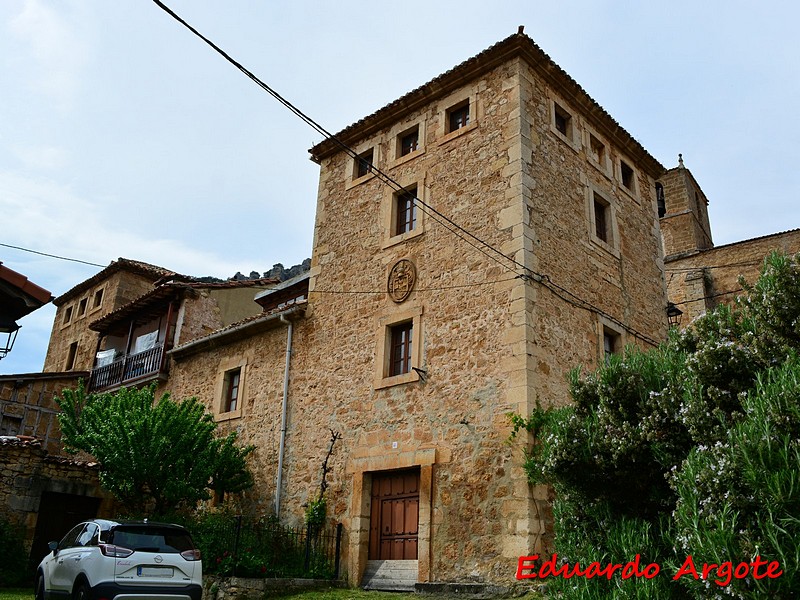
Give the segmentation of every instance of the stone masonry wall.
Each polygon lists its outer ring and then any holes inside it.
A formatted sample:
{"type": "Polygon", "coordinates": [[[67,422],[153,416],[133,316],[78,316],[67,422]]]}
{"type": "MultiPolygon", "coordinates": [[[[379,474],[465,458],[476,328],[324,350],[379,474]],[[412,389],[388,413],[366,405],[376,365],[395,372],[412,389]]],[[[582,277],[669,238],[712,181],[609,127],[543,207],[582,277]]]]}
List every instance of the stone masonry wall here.
{"type": "Polygon", "coordinates": [[[39,374],[27,376],[0,376],[0,435],[19,435],[36,437],[40,441],[45,450],[54,455],[63,454],[60,429],[57,418],[58,407],[53,399],[64,389],[77,387],[79,377],[88,378],[88,372],[75,372],[59,374],[39,374]]]}
{"type": "Polygon", "coordinates": [[[637,344],[647,347],[662,340],[666,332],[666,301],[653,178],[635,156],[616,146],[613,140],[599,132],[590,115],[581,115],[569,100],[558,95],[527,67],[523,72],[523,94],[526,118],[523,148],[525,205],[528,213],[527,229],[533,256],[532,269],[544,279],[544,285],[535,278],[529,285],[531,333],[529,337],[530,372],[533,383],[529,400],[547,405],[561,405],[570,402],[566,374],[578,365],[591,370],[603,360],[603,328],[619,334],[621,344],[637,344]],[[595,193],[610,205],[608,242],[595,235],[593,197],[595,193]],[[555,105],[572,115],[566,137],[555,128],[552,114],[555,105]],[[634,169],[634,180],[629,188],[622,184],[621,160],[634,169]],[[604,145],[599,161],[592,152],[592,143],[604,145]]]}
{"type": "Polygon", "coordinates": [[[752,283],[758,278],[765,257],[775,249],[788,254],[800,253],[800,229],[786,232],[717,247],[686,257],[668,261],[666,267],[669,299],[683,311],[681,326],[685,327],[708,310],[719,304],[732,302],[742,291],[738,278],[742,275],[747,282],[752,283]]]}

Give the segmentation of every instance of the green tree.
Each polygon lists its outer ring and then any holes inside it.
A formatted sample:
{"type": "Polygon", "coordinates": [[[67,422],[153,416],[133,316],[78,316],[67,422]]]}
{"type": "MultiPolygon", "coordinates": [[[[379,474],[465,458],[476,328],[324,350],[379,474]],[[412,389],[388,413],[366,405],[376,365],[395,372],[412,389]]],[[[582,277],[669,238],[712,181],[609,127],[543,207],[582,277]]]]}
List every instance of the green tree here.
{"type": "Polygon", "coordinates": [[[72,453],[83,451],[93,456],[100,464],[100,484],[123,502],[128,510],[135,513],[163,515],[170,511],[193,506],[199,501],[210,498],[209,488],[221,493],[242,491],[253,484],[245,459],[254,447],[237,447],[235,432],[224,438],[215,437],[216,422],[195,397],[176,402],[165,393],[156,403],[154,386],[141,389],[124,388],[113,394],[86,394],[82,382],[76,390],[65,390],[55,399],[62,411],[59,416],[65,450],[72,453]]]}

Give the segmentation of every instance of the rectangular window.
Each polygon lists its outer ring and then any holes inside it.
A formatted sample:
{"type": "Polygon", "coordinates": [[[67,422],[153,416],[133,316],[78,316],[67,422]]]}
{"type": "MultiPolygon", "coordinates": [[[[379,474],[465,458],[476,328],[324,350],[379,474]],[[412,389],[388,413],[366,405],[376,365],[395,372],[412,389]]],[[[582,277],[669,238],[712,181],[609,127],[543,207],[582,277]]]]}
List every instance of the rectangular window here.
{"type": "Polygon", "coordinates": [[[65,325],[71,322],[72,318],[73,310],[73,308],[74,307],[70,306],[65,309],[63,323],[65,325]]]}
{"type": "Polygon", "coordinates": [[[93,310],[94,308],[98,308],[101,306],[103,298],[103,289],[102,289],[95,291],[93,302],[93,310]]]}
{"type": "Polygon", "coordinates": [[[390,350],[388,376],[393,376],[402,375],[411,371],[412,339],[413,335],[413,321],[404,322],[390,327],[390,350]]]}
{"type": "Polygon", "coordinates": [[[419,140],[419,126],[417,126],[411,130],[400,136],[399,145],[399,156],[404,156],[418,150],[419,140]]]}
{"type": "Polygon", "coordinates": [[[84,298],[80,300],[78,308],[78,315],[81,316],[85,315],[88,301],[88,298],[84,298]]]}
{"type": "Polygon", "coordinates": [[[605,200],[597,194],[594,194],[594,206],[595,234],[597,238],[609,244],[610,240],[609,223],[610,223],[609,206],[605,200]]]}
{"type": "Polygon", "coordinates": [[[395,203],[396,219],[394,234],[398,236],[416,229],[416,213],[417,209],[415,200],[417,193],[417,185],[395,194],[395,203]]]}
{"type": "Polygon", "coordinates": [[[604,356],[606,360],[612,355],[618,353],[620,350],[620,342],[621,336],[616,332],[606,327],[603,327],[603,342],[604,356]]]}
{"type": "Polygon", "coordinates": [[[554,120],[554,125],[557,131],[570,140],[572,140],[572,115],[555,102],[553,106],[554,120]]]}
{"type": "Polygon", "coordinates": [[[620,175],[622,184],[628,191],[633,192],[635,191],[635,174],[633,168],[623,160],[620,160],[620,175]]]}
{"type": "Polygon", "coordinates": [[[227,372],[225,375],[224,389],[223,412],[231,412],[236,411],[238,406],[241,371],[241,367],[227,372]]]}
{"type": "Polygon", "coordinates": [[[69,347],[67,359],[65,367],[65,371],[70,371],[74,369],[76,358],[78,346],[78,342],[73,342],[69,347]]]}
{"type": "Polygon", "coordinates": [[[469,113],[469,100],[467,100],[449,109],[446,116],[447,120],[447,134],[467,126],[469,123],[470,114],[469,113]]]}
{"type": "Polygon", "coordinates": [[[605,168],[606,154],[606,149],[604,144],[593,135],[590,134],[590,149],[593,160],[605,168]]]}
{"type": "Polygon", "coordinates": [[[373,165],[374,155],[373,149],[370,149],[360,154],[359,154],[355,160],[354,173],[354,178],[358,178],[366,176],[370,172],[373,165]]]}

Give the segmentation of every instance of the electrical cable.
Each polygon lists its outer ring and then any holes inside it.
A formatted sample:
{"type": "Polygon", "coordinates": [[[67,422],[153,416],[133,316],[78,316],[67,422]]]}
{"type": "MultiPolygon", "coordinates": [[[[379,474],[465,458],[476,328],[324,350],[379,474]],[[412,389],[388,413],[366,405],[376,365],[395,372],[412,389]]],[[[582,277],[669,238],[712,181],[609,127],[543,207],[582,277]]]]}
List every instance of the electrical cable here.
{"type": "Polygon", "coordinates": [[[69,261],[103,268],[108,265],[103,265],[78,259],[71,258],[42,252],[30,249],[3,243],[0,243],[0,246],[18,250],[61,260],[69,261]]]}

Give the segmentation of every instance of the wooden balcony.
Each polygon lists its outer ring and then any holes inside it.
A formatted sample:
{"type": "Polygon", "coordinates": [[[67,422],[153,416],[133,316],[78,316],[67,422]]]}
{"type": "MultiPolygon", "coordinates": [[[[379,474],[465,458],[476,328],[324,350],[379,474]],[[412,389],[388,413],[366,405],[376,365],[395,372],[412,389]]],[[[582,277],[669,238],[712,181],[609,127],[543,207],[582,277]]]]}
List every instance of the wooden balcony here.
{"type": "Polygon", "coordinates": [[[89,391],[95,392],[125,385],[132,385],[165,374],[165,367],[162,360],[166,350],[165,345],[161,345],[138,353],[123,356],[106,365],[94,368],[91,373],[89,384],[89,391]]]}

